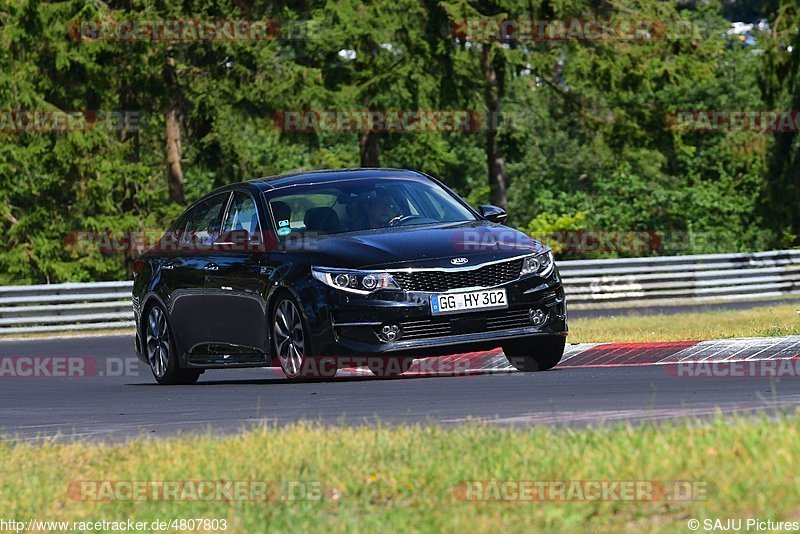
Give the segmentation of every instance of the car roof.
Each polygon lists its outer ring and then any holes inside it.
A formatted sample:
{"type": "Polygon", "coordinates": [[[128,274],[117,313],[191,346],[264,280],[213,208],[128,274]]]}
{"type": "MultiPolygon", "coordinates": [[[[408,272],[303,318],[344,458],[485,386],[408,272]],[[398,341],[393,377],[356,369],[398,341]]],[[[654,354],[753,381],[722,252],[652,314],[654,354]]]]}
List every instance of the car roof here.
{"type": "Polygon", "coordinates": [[[351,169],[300,171],[275,176],[259,178],[245,182],[263,191],[296,185],[303,185],[354,179],[384,178],[388,177],[425,178],[425,175],[415,171],[405,169],[383,168],[356,168],[351,169]]]}
{"type": "Polygon", "coordinates": [[[254,194],[261,192],[275,190],[291,186],[361,179],[394,177],[421,180],[430,179],[430,177],[422,173],[406,169],[384,168],[353,168],[351,169],[325,170],[299,171],[273,176],[259,178],[243,182],[232,183],[215,189],[204,195],[187,207],[184,214],[196,205],[216,195],[238,190],[247,190],[254,194]]]}

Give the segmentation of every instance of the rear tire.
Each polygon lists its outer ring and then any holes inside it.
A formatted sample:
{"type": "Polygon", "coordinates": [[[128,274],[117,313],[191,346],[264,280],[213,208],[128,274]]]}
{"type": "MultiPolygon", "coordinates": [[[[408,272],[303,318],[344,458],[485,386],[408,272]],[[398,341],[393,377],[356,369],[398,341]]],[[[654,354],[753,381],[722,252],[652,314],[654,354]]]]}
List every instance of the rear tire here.
{"type": "Polygon", "coordinates": [[[151,371],[158,384],[163,385],[187,385],[196,383],[202,371],[191,369],[183,369],[179,367],[177,353],[167,314],[160,305],[156,304],[148,309],[143,328],[144,336],[144,349],[151,371]]]}
{"type": "Polygon", "coordinates": [[[528,372],[545,371],[554,367],[559,363],[563,355],[567,337],[558,335],[537,337],[509,343],[503,345],[503,350],[510,364],[519,371],[528,372]]]}

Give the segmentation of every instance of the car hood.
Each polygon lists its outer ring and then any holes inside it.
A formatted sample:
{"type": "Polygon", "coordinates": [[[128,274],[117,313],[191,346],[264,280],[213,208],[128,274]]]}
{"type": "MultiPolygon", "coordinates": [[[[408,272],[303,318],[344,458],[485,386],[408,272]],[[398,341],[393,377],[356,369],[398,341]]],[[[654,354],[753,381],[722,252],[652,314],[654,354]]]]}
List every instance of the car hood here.
{"type": "Polygon", "coordinates": [[[509,227],[486,221],[391,228],[368,231],[346,233],[307,239],[302,244],[301,249],[293,252],[302,254],[303,262],[321,266],[345,268],[375,268],[440,267],[467,266],[544,251],[545,247],[525,234],[509,227]]]}

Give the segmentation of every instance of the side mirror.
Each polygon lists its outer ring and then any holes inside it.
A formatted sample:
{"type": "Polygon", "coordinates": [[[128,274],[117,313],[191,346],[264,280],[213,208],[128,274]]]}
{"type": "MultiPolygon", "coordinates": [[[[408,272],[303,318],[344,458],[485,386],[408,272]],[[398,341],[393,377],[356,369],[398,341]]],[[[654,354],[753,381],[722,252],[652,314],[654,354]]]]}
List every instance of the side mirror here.
{"type": "Polygon", "coordinates": [[[489,220],[487,221],[503,224],[507,219],[507,212],[503,209],[499,207],[492,205],[479,205],[479,210],[484,219],[489,220]]]}

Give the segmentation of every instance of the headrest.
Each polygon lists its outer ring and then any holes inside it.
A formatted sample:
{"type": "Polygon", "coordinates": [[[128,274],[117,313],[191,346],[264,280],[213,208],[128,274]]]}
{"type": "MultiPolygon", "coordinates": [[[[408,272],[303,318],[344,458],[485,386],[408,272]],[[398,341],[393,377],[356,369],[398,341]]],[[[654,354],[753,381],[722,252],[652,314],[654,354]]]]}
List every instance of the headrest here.
{"type": "Polygon", "coordinates": [[[315,207],[307,210],[304,217],[304,224],[308,230],[330,233],[339,231],[340,227],[340,222],[337,214],[331,207],[315,207]]]}

